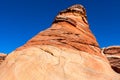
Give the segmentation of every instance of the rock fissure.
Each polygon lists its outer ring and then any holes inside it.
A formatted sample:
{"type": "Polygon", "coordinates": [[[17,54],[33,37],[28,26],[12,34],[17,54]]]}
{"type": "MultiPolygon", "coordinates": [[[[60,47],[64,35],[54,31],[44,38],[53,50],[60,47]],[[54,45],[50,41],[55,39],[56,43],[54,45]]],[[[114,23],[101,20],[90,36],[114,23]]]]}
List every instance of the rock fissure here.
{"type": "Polygon", "coordinates": [[[50,55],[54,56],[54,54],[48,50],[40,48],[42,50],[46,52],[47,53],[52,54],[50,55]]]}

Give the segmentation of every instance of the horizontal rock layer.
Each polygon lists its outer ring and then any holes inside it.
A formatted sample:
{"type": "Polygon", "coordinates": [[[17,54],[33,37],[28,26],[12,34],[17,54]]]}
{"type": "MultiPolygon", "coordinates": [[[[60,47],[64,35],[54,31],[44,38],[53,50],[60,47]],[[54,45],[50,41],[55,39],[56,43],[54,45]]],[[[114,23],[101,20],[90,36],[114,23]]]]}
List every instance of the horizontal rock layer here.
{"type": "Polygon", "coordinates": [[[104,48],[103,51],[104,53],[107,57],[110,63],[112,68],[117,72],[120,73],[120,46],[109,46],[111,47],[104,48]]]}

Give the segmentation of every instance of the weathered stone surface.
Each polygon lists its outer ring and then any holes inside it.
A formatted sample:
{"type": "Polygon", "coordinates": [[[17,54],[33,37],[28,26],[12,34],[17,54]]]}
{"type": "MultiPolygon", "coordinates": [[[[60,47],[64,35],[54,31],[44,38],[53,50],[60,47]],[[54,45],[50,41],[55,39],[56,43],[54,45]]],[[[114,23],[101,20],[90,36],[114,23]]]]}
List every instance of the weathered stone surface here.
{"type": "Polygon", "coordinates": [[[0,64],[4,61],[7,55],[2,53],[0,53],[0,64]]]}
{"type": "Polygon", "coordinates": [[[106,48],[105,49],[104,47],[103,52],[107,57],[110,63],[112,68],[117,72],[120,73],[120,46],[111,46],[106,48]]]}
{"type": "Polygon", "coordinates": [[[30,40],[23,46],[12,52],[12,53],[8,55],[5,61],[1,64],[0,69],[0,79],[3,80],[120,80],[120,75],[113,71],[110,66],[108,61],[104,54],[102,54],[98,44],[94,36],[90,30],[89,27],[86,17],[86,13],[84,8],[80,5],[75,5],[59,13],[55,19],[51,27],[46,30],[42,32],[41,32],[30,40]]]}

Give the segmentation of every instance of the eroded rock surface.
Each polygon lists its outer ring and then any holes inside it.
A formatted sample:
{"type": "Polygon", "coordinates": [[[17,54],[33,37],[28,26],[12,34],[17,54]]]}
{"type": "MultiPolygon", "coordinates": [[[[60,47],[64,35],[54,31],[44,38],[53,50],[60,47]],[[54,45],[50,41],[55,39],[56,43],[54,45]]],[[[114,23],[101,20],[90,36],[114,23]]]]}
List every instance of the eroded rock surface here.
{"type": "Polygon", "coordinates": [[[103,52],[107,57],[110,63],[112,68],[117,72],[120,73],[120,46],[111,46],[106,48],[105,49],[104,47],[103,52]]]}
{"type": "Polygon", "coordinates": [[[30,40],[23,46],[14,51],[10,54],[9,54],[4,62],[0,67],[0,79],[3,80],[120,80],[120,75],[113,71],[107,59],[104,54],[102,54],[98,44],[94,36],[91,31],[90,32],[89,26],[87,21],[86,12],[83,6],[79,5],[75,5],[63,11],[62,11],[58,14],[50,28],[46,30],[41,32],[34,37],[30,40]]]}

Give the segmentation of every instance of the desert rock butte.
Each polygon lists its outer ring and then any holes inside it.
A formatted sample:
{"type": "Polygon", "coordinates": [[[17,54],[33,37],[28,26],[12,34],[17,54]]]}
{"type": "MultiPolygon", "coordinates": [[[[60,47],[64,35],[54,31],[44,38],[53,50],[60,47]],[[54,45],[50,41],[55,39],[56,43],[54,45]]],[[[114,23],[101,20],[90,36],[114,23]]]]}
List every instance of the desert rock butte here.
{"type": "Polygon", "coordinates": [[[81,5],[77,4],[70,7],[62,11],[57,15],[50,28],[47,29],[39,33],[34,37],[27,42],[27,43],[20,47],[15,50],[7,56],[0,66],[0,80],[120,80],[120,74],[116,73],[111,67],[109,62],[105,55],[100,48],[98,43],[97,42],[95,37],[91,31],[87,20],[86,12],[85,8],[81,5]]]}

